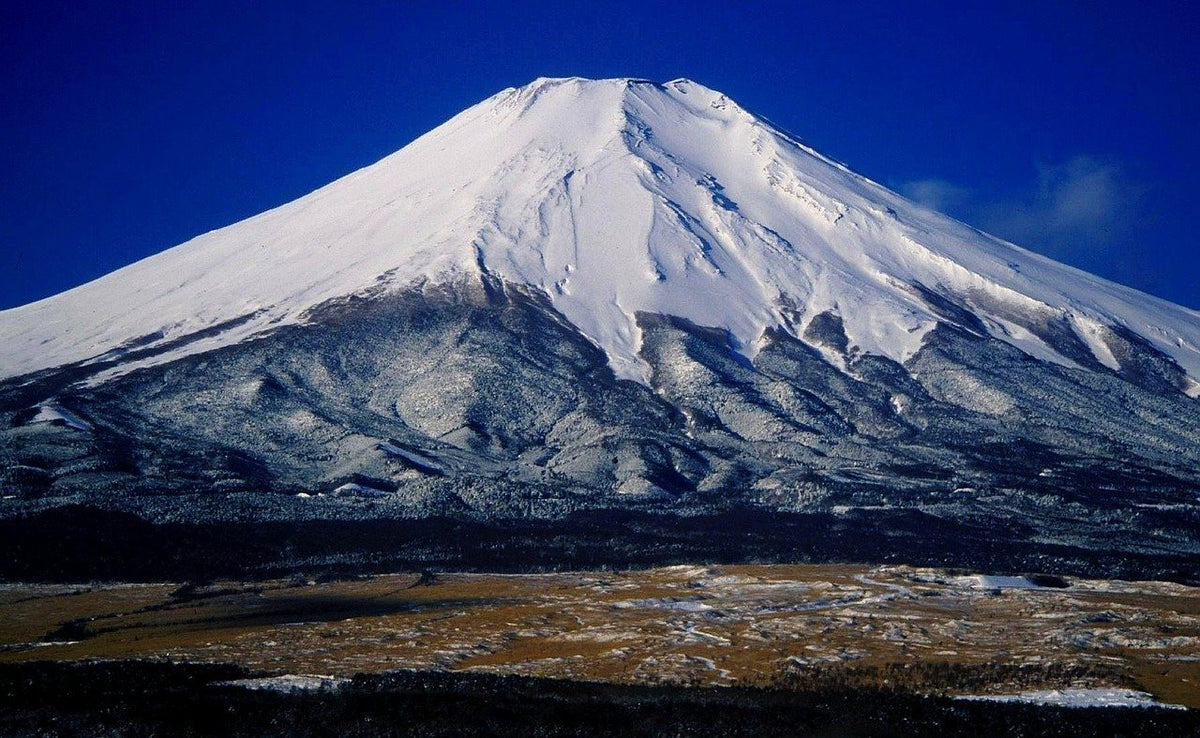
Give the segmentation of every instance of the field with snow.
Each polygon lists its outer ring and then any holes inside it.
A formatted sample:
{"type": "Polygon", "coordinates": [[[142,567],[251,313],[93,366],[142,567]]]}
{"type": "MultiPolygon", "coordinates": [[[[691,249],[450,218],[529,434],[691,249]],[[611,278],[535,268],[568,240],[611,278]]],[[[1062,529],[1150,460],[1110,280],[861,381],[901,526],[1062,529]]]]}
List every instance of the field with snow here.
{"type": "Polygon", "coordinates": [[[0,589],[0,662],[103,658],[238,665],[260,675],[244,687],[290,691],[331,689],[357,674],[410,670],[516,675],[640,685],[753,686],[809,691],[839,687],[1006,700],[1019,696],[1062,704],[1102,700],[1120,704],[1136,692],[1142,702],[1200,706],[1200,589],[1172,583],[966,575],[932,568],[827,566],[670,567],[634,572],[583,572],[529,575],[461,574],[388,575],[337,581],[220,582],[203,585],[7,585],[0,589]]]}

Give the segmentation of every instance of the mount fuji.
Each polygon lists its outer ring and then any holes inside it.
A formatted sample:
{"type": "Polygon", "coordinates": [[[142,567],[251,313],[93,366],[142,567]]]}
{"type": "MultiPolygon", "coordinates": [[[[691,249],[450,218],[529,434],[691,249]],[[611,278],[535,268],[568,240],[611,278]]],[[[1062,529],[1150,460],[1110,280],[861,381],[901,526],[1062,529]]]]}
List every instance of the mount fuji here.
{"type": "Polygon", "coordinates": [[[759,537],[799,536],[771,516],[808,520],[889,560],[916,549],[965,552],[986,542],[1024,558],[1106,556],[1194,568],[1200,547],[1200,314],[1052,261],[915,204],[820,154],[717,92],[692,81],[543,79],[491,96],[379,162],[283,206],[197,238],[59,295],[0,314],[0,518],[25,522],[67,507],[135,515],[154,524],[319,520],[544,521],[548,530],[583,515],[648,515],[686,530],[689,520],[753,510],[759,537]]]}

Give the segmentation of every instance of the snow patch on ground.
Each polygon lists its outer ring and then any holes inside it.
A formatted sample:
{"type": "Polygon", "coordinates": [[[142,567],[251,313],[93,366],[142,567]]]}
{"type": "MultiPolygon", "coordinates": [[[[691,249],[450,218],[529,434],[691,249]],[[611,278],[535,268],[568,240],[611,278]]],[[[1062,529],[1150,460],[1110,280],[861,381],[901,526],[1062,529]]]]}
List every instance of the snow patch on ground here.
{"type": "Polygon", "coordinates": [[[335,488],[331,493],[335,496],[378,497],[382,497],[394,494],[390,491],[355,483],[346,483],[335,488]]]}
{"type": "Polygon", "coordinates": [[[693,599],[657,598],[614,602],[611,606],[617,609],[659,609],[686,612],[703,612],[713,610],[712,606],[693,599]]]}
{"type": "Polygon", "coordinates": [[[222,682],[223,685],[239,687],[247,689],[287,693],[334,690],[351,681],[349,679],[323,675],[295,674],[284,674],[275,676],[234,680],[222,682]]]}
{"type": "Polygon", "coordinates": [[[966,576],[956,577],[951,580],[956,586],[972,589],[1040,589],[1041,587],[1026,577],[1016,576],[988,575],[979,574],[966,576]]]}
{"type": "Polygon", "coordinates": [[[30,421],[31,423],[50,422],[59,421],[70,427],[78,430],[87,431],[93,430],[93,426],[75,414],[55,403],[48,402],[38,406],[38,412],[30,421]]]}
{"type": "Polygon", "coordinates": [[[1005,695],[960,695],[956,699],[985,701],[1030,703],[1042,705],[1076,708],[1101,707],[1154,707],[1170,709],[1187,709],[1182,706],[1156,701],[1152,695],[1136,690],[1120,688],[1081,688],[1073,689],[1030,691],[1005,695]]]}

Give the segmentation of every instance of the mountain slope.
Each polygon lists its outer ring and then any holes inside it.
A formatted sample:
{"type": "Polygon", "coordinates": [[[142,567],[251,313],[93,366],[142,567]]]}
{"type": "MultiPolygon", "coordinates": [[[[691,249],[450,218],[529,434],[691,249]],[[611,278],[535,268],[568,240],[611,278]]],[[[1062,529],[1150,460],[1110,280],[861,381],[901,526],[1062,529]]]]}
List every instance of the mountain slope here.
{"type": "MultiPolygon", "coordinates": [[[[393,517],[565,520],[579,511],[618,508],[674,517],[750,508],[818,518],[820,526],[869,537],[881,558],[897,558],[916,545],[963,553],[988,541],[989,550],[1084,551],[1195,561],[1200,551],[1200,314],[1049,261],[922,208],[824,158],[695,82],[541,80],[487,99],[380,162],[292,203],[192,241],[58,296],[0,314],[0,516],[13,517],[80,503],[164,521],[393,517]]],[[[746,534],[789,536],[783,526],[746,534]]]]}

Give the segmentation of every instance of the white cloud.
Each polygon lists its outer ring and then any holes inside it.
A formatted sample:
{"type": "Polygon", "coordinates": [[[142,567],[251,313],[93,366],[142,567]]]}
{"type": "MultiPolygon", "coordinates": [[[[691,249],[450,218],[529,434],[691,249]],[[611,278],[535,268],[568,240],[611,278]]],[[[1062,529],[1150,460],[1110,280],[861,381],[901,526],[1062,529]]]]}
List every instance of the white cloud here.
{"type": "Polygon", "coordinates": [[[935,178],[903,183],[899,189],[905,195],[921,203],[965,221],[1003,238],[1094,271],[1107,272],[1114,261],[1123,261],[1122,245],[1135,230],[1145,211],[1146,185],[1131,178],[1116,160],[1080,155],[1060,164],[1037,164],[1035,179],[1025,188],[990,200],[971,189],[935,178]]]}
{"type": "Polygon", "coordinates": [[[910,199],[920,203],[940,212],[949,213],[969,202],[971,198],[971,193],[968,189],[937,178],[930,178],[903,183],[899,186],[900,192],[910,199]]]}
{"type": "Polygon", "coordinates": [[[984,204],[979,211],[982,227],[995,230],[1011,240],[1028,243],[1053,253],[1065,255],[1113,244],[1129,232],[1141,215],[1146,186],[1130,180],[1115,162],[1080,155],[1061,165],[1039,165],[1037,186],[1033,194],[1010,202],[984,204]]]}

